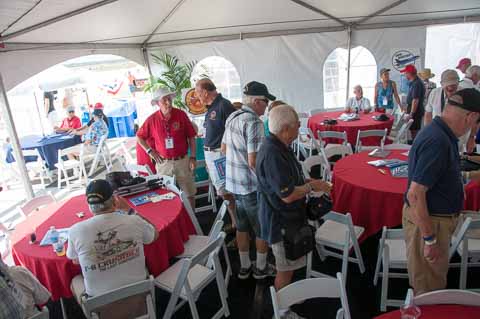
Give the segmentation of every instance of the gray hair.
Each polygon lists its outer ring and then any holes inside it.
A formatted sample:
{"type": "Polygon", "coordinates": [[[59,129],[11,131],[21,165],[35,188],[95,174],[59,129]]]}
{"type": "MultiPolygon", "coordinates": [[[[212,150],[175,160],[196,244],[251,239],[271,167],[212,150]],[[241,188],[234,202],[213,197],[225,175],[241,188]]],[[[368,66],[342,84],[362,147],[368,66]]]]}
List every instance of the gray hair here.
{"type": "Polygon", "coordinates": [[[299,118],[297,113],[293,107],[289,105],[283,104],[285,105],[280,105],[274,108],[269,112],[268,123],[269,131],[273,134],[278,134],[287,127],[294,127],[298,124],[299,118]]]}
{"type": "Polygon", "coordinates": [[[470,78],[471,77],[474,75],[480,76],[480,66],[478,65],[471,65],[466,71],[465,75],[470,78]]]}
{"type": "Polygon", "coordinates": [[[259,96],[243,95],[242,102],[243,104],[251,107],[252,106],[253,106],[255,100],[258,99],[266,99],[265,96],[259,96]]]}
{"type": "Polygon", "coordinates": [[[363,94],[363,89],[361,85],[357,85],[353,87],[354,90],[359,89],[360,89],[363,94]]]}
{"type": "Polygon", "coordinates": [[[96,204],[89,204],[89,208],[92,213],[95,214],[101,213],[105,211],[109,210],[113,208],[113,197],[109,198],[109,199],[102,203],[96,204]]]}

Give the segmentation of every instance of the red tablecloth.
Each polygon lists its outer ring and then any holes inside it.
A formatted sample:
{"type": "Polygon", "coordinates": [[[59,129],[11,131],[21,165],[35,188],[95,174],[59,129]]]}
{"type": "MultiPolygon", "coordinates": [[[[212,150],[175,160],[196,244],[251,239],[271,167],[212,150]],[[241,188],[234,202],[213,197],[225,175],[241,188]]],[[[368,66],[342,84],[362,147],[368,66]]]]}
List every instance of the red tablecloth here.
{"type": "MultiPolygon", "coordinates": [[[[480,318],[480,307],[457,305],[426,305],[420,307],[421,311],[420,319],[476,319],[480,318]]],[[[401,319],[401,314],[399,310],[386,313],[375,318],[376,319],[401,319]]]]}
{"type": "MultiPolygon", "coordinates": [[[[337,119],[344,111],[338,111],[334,112],[324,112],[316,114],[309,118],[308,122],[308,126],[314,133],[317,138],[317,131],[337,131],[342,132],[346,130],[348,141],[353,147],[356,145],[357,136],[359,130],[366,130],[383,129],[387,128],[390,133],[393,123],[393,116],[389,116],[391,120],[383,122],[376,121],[371,117],[381,114],[376,112],[368,114],[360,114],[360,120],[345,122],[338,120],[338,124],[334,125],[323,125],[323,121],[328,118],[337,119]]],[[[362,145],[366,146],[379,145],[379,138],[375,137],[371,137],[362,139],[362,145]]],[[[330,142],[339,143],[335,140],[329,141],[328,138],[326,142],[330,142]]]]}
{"type": "MultiPolygon", "coordinates": [[[[137,160],[137,164],[142,165],[148,165],[153,173],[156,173],[156,168],[148,154],[145,151],[137,142],[136,147],[136,152],[137,160]]],[[[148,141],[149,145],[153,145],[154,142],[152,141],[148,141]]]]}
{"type": "MultiPolygon", "coordinates": [[[[368,157],[368,151],[348,156],[338,161],[334,166],[332,195],[334,202],[334,210],[343,213],[351,213],[354,224],[366,228],[362,240],[380,231],[383,226],[392,227],[399,226],[401,221],[403,202],[403,195],[407,187],[407,178],[393,178],[388,169],[382,168],[386,173],[385,175],[379,172],[378,168],[366,163],[379,158],[368,157]]],[[[478,210],[480,206],[480,185],[472,182],[466,186],[465,191],[466,196],[465,207],[470,210],[478,210]]],[[[395,158],[407,161],[407,157],[400,154],[406,150],[393,150],[387,158],[395,158]]]]}
{"type": "MultiPolygon", "coordinates": [[[[82,220],[92,217],[87,205],[85,196],[81,195],[72,198],[64,202],[52,205],[33,214],[24,222],[18,225],[12,235],[12,251],[15,264],[24,266],[29,269],[52,294],[52,299],[56,300],[62,297],[71,297],[70,283],[73,277],[81,273],[80,267],[74,264],[66,257],[58,257],[53,251],[51,246],[40,247],[39,243],[51,225],[57,228],[69,227],[82,220]],[[29,245],[29,235],[35,229],[37,237],[37,244],[29,245]],[[81,219],[75,215],[82,210],[85,214],[85,218],[81,219]]],[[[159,238],[151,244],[145,246],[144,250],[148,269],[152,275],[157,276],[169,266],[169,259],[182,253],[184,248],[183,243],[188,240],[189,235],[195,233],[194,227],[179,197],[177,197],[170,201],[164,201],[157,203],[149,203],[136,207],[137,212],[155,225],[159,233],[159,238]]],[[[165,190],[158,190],[158,193],[165,193],[165,190]]]]}

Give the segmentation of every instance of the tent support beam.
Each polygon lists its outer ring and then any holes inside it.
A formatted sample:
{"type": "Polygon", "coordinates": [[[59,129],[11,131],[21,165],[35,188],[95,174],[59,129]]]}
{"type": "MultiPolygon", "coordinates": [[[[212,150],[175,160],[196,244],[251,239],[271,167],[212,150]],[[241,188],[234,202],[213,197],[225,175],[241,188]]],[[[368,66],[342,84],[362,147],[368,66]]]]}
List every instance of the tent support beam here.
{"type": "Polygon", "coordinates": [[[374,17],[394,8],[407,1],[408,0],[399,0],[381,9],[376,11],[365,17],[355,22],[354,21],[354,25],[358,25],[362,24],[367,21],[374,17]]]}
{"type": "Polygon", "coordinates": [[[0,73],[0,93],[1,97],[0,102],[0,106],[2,114],[4,114],[7,128],[9,135],[10,135],[15,159],[19,169],[26,196],[28,200],[34,198],[34,194],[32,186],[29,178],[28,173],[22,151],[18,136],[16,131],[15,124],[13,118],[4,84],[2,75],[0,73]]]}
{"type": "Polygon", "coordinates": [[[119,0],[104,0],[99,2],[98,2],[78,9],[44,21],[25,28],[8,34],[0,37],[0,42],[4,42],[8,40],[30,32],[47,26],[52,24],[72,17],[80,14],[109,4],[119,0]]]}
{"type": "Polygon", "coordinates": [[[145,46],[148,42],[151,39],[161,26],[165,24],[174,14],[177,10],[185,1],[186,0],[179,0],[176,4],[165,17],[156,27],[149,35],[144,41],[141,46],[145,46]]]}
{"type": "Polygon", "coordinates": [[[150,79],[153,75],[151,68],[151,67],[148,56],[148,49],[146,47],[142,47],[141,49],[142,53],[142,56],[144,60],[144,63],[148,71],[150,79]]]}
{"type": "Polygon", "coordinates": [[[346,27],[347,25],[348,27],[348,23],[320,9],[301,0],[289,0],[299,5],[312,11],[320,14],[329,18],[346,27]]]}
{"type": "Polygon", "coordinates": [[[347,72],[346,91],[346,99],[344,100],[348,100],[350,89],[350,81],[351,61],[351,54],[352,32],[352,28],[349,26],[347,30],[347,72]]]}

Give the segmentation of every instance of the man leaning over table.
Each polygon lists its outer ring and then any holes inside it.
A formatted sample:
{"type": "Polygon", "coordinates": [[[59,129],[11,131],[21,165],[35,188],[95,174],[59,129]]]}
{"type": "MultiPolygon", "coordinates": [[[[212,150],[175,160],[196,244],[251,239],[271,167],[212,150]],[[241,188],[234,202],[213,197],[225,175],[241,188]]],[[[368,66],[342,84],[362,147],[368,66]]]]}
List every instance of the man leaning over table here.
{"type": "Polygon", "coordinates": [[[174,176],[181,190],[185,192],[189,200],[192,209],[195,209],[195,201],[196,187],[193,173],[196,166],[196,140],[195,142],[196,133],[192,124],[185,112],[172,106],[172,100],[175,94],[163,88],[161,88],[153,93],[153,98],[151,104],[159,107],[159,110],[148,117],[137,133],[137,138],[138,142],[155,163],[156,173],[161,175],[174,176]],[[188,157],[188,149],[190,148],[190,157],[188,157]],[[153,141],[153,146],[151,142],[146,141],[153,141]]]}
{"type": "MultiPolygon", "coordinates": [[[[71,288],[77,302],[81,303],[82,296],[90,297],[100,295],[114,289],[146,279],[148,275],[146,270],[143,244],[152,244],[158,237],[158,232],[150,222],[138,215],[129,215],[133,212],[124,198],[113,196],[113,190],[111,186],[106,180],[99,179],[90,182],[86,189],[86,196],[89,207],[94,216],[78,223],[70,228],[67,252],[67,257],[80,265],[83,274],[74,277],[71,283],[71,288]]],[[[144,311],[142,303],[132,299],[127,303],[117,304],[114,309],[119,315],[136,314],[144,311]]]]}
{"type": "Polygon", "coordinates": [[[402,221],[405,235],[407,254],[407,265],[410,284],[414,289],[416,295],[431,291],[445,288],[447,283],[447,276],[449,259],[448,254],[451,237],[456,227],[459,213],[462,209],[464,197],[463,186],[460,169],[460,160],[458,148],[458,138],[466,133],[469,129],[480,117],[480,93],[474,89],[460,90],[448,99],[447,104],[441,116],[435,118],[430,125],[421,130],[414,142],[409,154],[408,188],[405,195],[402,221]]]}

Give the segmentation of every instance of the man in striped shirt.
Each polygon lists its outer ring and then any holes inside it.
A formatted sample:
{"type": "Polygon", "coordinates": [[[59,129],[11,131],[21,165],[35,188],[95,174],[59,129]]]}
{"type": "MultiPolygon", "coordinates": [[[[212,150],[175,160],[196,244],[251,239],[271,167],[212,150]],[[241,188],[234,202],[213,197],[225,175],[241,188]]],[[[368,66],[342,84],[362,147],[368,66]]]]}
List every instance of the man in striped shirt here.
{"type": "Polygon", "coordinates": [[[255,172],[256,155],[265,137],[263,123],[259,116],[264,114],[269,102],[275,100],[274,96],[269,93],[267,87],[261,83],[253,81],[245,85],[242,108],[230,115],[226,122],[225,132],[222,141],[222,150],[226,155],[226,190],[235,196],[236,209],[237,243],[239,251],[241,266],[238,276],[241,279],[247,279],[252,272],[255,279],[262,279],[268,276],[275,276],[275,269],[267,263],[268,243],[260,238],[260,231],[258,215],[257,194],[257,178],[255,172]],[[256,237],[256,247],[257,253],[256,265],[252,265],[249,255],[249,233],[254,233],[256,237]]]}

